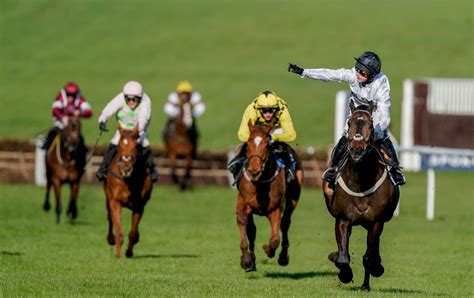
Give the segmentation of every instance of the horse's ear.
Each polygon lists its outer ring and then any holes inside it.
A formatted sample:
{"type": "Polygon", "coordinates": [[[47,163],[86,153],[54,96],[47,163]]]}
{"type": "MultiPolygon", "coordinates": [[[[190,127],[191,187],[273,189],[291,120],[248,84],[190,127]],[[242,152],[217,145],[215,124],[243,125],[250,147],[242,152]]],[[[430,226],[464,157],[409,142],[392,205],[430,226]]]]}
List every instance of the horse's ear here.
{"type": "Polygon", "coordinates": [[[349,105],[351,112],[352,113],[354,113],[356,109],[355,104],[354,106],[354,101],[352,100],[350,100],[350,104],[349,105]]]}
{"type": "Polygon", "coordinates": [[[265,130],[268,135],[272,130],[273,128],[273,124],[269,124],[271,125],[266,126],[265,130]]]}
{"type": "Polygon", "coordinates": [[[370,101],[369,104],[368,109],[367,109],[370,114],[372,114],[374,106],[374,105],[373,101],[370,101]]]}
{"type": "Polygon", "coordinates": [[[254,125],[252,123],[251,119],[249,119],[247,125],[248,123],[248,126],[251,132],[253,129],[254,125]]]}
{"type": "Polygon", "coordinates": [[[120,124],[119,122],[117,125],[117,128],[120,134],[122,135],[123,131],[123,129],[120,124]]]}
{"type": "Polygon", "coordinates": [[[137,137],[139,133],[139,130],[138,125],[139,124],[135,125],[131,132],[133,136],[136,136],[137,137]]]}

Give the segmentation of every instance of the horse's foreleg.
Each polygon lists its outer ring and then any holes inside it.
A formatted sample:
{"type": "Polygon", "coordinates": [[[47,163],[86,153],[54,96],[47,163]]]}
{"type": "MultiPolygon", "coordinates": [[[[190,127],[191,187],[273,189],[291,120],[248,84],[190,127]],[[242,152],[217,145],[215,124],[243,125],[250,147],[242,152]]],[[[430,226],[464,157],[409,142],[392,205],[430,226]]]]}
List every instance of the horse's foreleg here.
{"type": "Polygon", "coordinates": [[[384,272],[384,268],[381,264],[381,259],[379,251],[380,239],[381,234],[383,230],[384,224],[383,222],[378,222],[371,225],[367,228],[368,232],[367,237],[367,248],[366,252],[363,257],[363,263],[365,270],[365,277],[361,289],[366,291],[370,291],[370,287],[369,280],[371,275],[375,277],[380,277],[384,272]]]}
{"type": "Polygon", "coordinates": [[[237,200],[237,208],[236,212],[237,222],[240,232],[240,246],[242,254],[240,263],[242,268],[247,272],[256,271],[255,258],[254,252],[249,250],[249,244],[247,241],[247,231],[250,230],[251,232],[251,228],[248,228],[249,220],[253,223],[253,219],[250,220],[251,213],[245,203],[243,198],[239,194],[237,200]]]}
{"type": "Polygon", "coordinates": [[[120,203],[116,200],[109,200],[110,215],[111,215],[112,222],[115,232],[115,242],[117,250],[116,255],[117,258],[121,258],[122,254],[122,250],[121,252],[124,237],[123,234],[121,224],[121,207],[120,203]]]}
{"type": "Polygon", "coordinates": [[[139,209],[141,210],[134,210],[132,214],[132,224],[131,229],[129,233],[129,238],[128,247],[126,253],[126,257],[130,258],[131,257],[133,256],[133,247],[139,240],[139,233],[138,229],[139,223],[143,214],[143,209],[139,209]]]}
{"type": "Polygon", "coordinates": [[[353,276],[352,270],[350,266],[349,244],[349,240],[351,232],[352,227],[349,221],[340,219],[336,219],[336,224],[335,228],[336,238],[338,249],[337,257],[335,259],[335,263],[336,267],[340,269],[338,276],[341,282],[348,283],[352,280],[353,276]]]}
{"type": "Polygon", "coordinates": [[[276,209],[269,214],[267,216],[270,222],[271,228],[271,235],[269,241],[269,243],[263,246],[263,248],[266,254],[269,258],[273,258],[275,254],[275,252],[278,247],[280,242],[280,238],[279,234],[280,232],[281,218],[281,211],[280,209],[276,209]]]}
{"type": "Polygon", "coordinates": [[[185,190],[188,187],[189,181],[191,177],[192,159],[192,155],[188,155],[185,159],[185,174],[181,183],[181,190],[185,190]]]}
{"type": "Polygon", "coordinates": [[[53,181],[54,191],[55,191],[56,207],[56,223],[58,223],[59,225],[60,219],[60,215],[62,210],[61,199],[61,185],[59,181],[53,181]]]}
{"type": "Polygon", "coordinates": [[[293,212],[299,200],[295,199],[291,199],[287,198],[284,212],[281,223],[282,241],[282,247],[278,261],[278,265],[285,266],[289,264],[289,258],[288,249],[290,245],[288,235],[289,228],[291,224],[291,217],[293,212]]]}
{"type": "Polygon", "coordinates": [[[176,166],[177,158],[175,154],[170,154],[169,158],[170,162],[171,173],[172,179],[174,184],[179,184],[179,180],[177,175],[176,172],[176,166]]]}
{"type": "Polygon", "coordinates": [[[50,204],[49,199],[50,191],[52,184],[50,178],[48,178],[47,181],[46,190],[45,199],[44,203],[43,208],[45,211],[49,211],[51,207],[50,204]]]}
{"type": "Polygon", "coordinates": [[[109,201],[107,198],[106,200],[107,217],[108,221],[108,229],[107,242],[111,245],[115,245],[115,238],[113,232],[113,222],[112,222],[110,206],[109,201]]]}
{"type": "Polygon", "coordinates": [[[77,216],[77,199],[79,191],[79,182],[77,181],[72,183],[71,184],[71,195],[70,202],[68,207],[67,214],[70,219],[75,219],[77,216]]]}

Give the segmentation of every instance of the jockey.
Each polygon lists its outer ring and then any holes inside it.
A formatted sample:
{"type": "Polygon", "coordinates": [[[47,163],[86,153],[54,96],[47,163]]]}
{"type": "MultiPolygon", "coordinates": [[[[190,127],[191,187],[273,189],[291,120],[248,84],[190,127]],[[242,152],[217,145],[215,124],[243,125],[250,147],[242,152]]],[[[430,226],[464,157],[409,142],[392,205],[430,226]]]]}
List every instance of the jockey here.
{"type": "MultiPolygon", "coordinates": [[[[157,181],[158,175],[148,139],[148,135],[146,130],[150,121],[151,115],[151,101],[148,95],[143,92],[142,85],[136,81],[129,81],[123,86],[123,91],[114,97],[104,108],[98,120],[99,124],[99,128],[102,132],[106,130],[106,122],[114,113],[122,128],[131,129],[138,125],[139,133],[139,152],[141,152],[148,168],[153,182],[157,181]]],[[[97,179],[102,182],[106,179],[108,167],[117,150],[118,143],[120,139],[120,132],[117,130],[106,151],[101,165],[96,174],[97,179]]]]}
{"type": "MultiPolygon", "coordinates": [[[[167,101],[164,106],[164,110],[165,114],[169,117],[169,120],[165,130],[165,134],[167,133],[172,122],[173,122],[180,112],[180,107],[185,103],[189,102],[192,107],[192,114],[194,118],[200,117],[204,113],[206,108],[204,103],[202,101],[201,95],[198,91],[194,90],[191,84],[187,81],[180,81],[175,91],[169,94],[167,101]]],[[[197,128],[195,121],[194,120],[192,126],[189,128],[188,133],[190,140],[193,144],[195,149],[199,134],[197,128]]],[[[193,156],[196,154],[193,152],[193,156]]]]}
{"type": "Polygon", "coordinates": [[[288,182],[292,181],[295,177],[296,160],[291,153],[286,142],[290,142],[296,140],[296,134],[287,105],[284,100],[271,91],[264,91],[258,95],[246,109],[244,113],[238,133],[238,137],[240,141],[244,142],[237,156],[229,162],[228,167],[229,171],[234,175],[236,181],[241,172],[242,167],[246,161],[246,143],[250,135],[250,130],[248,126],[249,119],[253,124],[273,125],[273,129],[270,135],[273,151],[277,157],[277,161],[282,168],[284,166],[288,182]]]}
{"type": "MultiPolygon", "coordinates": [[[[338,70],[320,68],[316,69],[304,69],[295,64],[289,64],[288,71],[295,73],[303,77],[324,81],[334,81],[339,82],[343,81],[349,83],[351,91],[351,99],[357,107],[361,105],[367,105],[371,102],[375,103],[375,109],[373,115],[374,132],[376,144],[382,148],[389,156],[387,162],[391,168],[390,174],[396,185],[402,185],[407,182],[400,169],[396,151],[388,135],[388,127],[390,123],[390,110],[391,102],[389,81],[387,77],[381,70],[381,61],[378,55],[373,52],[364,52],[359,57],[355,58],[356,62],[354,67],[350,69],[336,69],[338,70]]],[[[347,124],[346,122],[345,131],[332,153],[332,158],[330,167],[324,173],[322,178],[334,187],[337,175],[339,160],[347,149],[348,142],[347,133],[347,124]]]]}
{"type": "MultiPolygon", "coordinates": [[[[91,106],[81,94],[78,84],[74,82],[68,82],[58,93],[52,105],[52,113],[54,121],[53,126],[49,131],[44,144],[43,145],[43,149],[47,150],[51,145],[55,137],[60,133],[67,123],[69,116],[77,116],[83,118],[90,118],[92,115],[92,110],[91,106]]],[[[79,145],[80,149],[87,151],[82,135],[80,136],[79,145]]]]}

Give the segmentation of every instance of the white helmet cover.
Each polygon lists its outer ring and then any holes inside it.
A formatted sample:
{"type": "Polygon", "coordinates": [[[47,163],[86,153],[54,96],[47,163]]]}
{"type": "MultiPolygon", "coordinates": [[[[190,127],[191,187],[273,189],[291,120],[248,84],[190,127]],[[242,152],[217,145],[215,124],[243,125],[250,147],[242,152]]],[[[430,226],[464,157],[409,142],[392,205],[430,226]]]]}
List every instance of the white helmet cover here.
{"type": "Polygon", "coordinates": [[[143,95],[143,88],[141,84],[139,82],[135,81],[130,81],[126,83],[123,88],[123,92],[125,96],[133,96],[142,97],[143,95]]]}

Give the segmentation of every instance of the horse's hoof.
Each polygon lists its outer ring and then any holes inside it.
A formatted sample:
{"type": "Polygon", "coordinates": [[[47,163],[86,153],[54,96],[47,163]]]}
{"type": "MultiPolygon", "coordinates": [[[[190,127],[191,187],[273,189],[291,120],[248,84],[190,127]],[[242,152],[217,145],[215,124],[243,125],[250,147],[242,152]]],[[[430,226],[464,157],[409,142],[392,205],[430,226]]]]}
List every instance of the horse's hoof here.
{"type": "Polygon", "coordinates": [[[361,291],[368,292],[370,291],[370,286],[368,285],[363,284],[361,287],[361,291]]]}
{"type": "Polygon", "coordinates": [[[49,203],[45,203],[43,207],[44,211],[48,211],[52,208],[51,207],[49,203]]]}
{"type": "Polygon", "coordinates": [[[374,277],[379,277],[383,275],[384,271],[384,267],[380,264],[373,266],[370,269],[370,274],[374,277]]]}
{"type": "Polygon", "coordinates": [[[289,256],[288,254],[282,255],[284,254],[280,254],[278,261],[278,264],[281,266],[287,266],[289,263],[289,256]]]}
{"type": "Polygon", "coordinates": [[[353,277],[353,273],[351,267],[346,263],[337,263],[336,261],[336,265],[340,270],[340,271],[338,275],[339,279],[342,283],[348,283],[352,281],[353,277]]]}
{"type": "Polygon", "coordinates": [[[263,249],[266,254],[269,258],[273,258],[275,255],[275,250],[271,249],[269,245],[265,244],[264,246],[263,244],[263,249]]]}
{"type": "Polygon", "coordinates": [[[329,252],[328,257],[329,261],[333,262],[334,263],[336,262],[338,254],[338,251],[335,251],[330,253],[329,252]]]}
{"type": "Polygon", "coordinates": [[[126,253],[126,257],[129,258],[133,257],[133,251],[131,249],[127,249],[126,253]]]}
{"type": "Polygon", "coordinates": [[[107,236],[107,241],[109,245],[115,245],[115,239],[114,235],[110,234],[107,236]]]}

